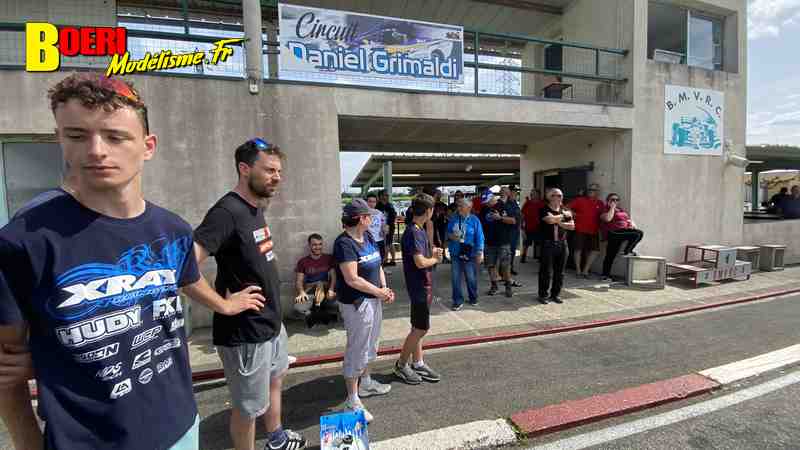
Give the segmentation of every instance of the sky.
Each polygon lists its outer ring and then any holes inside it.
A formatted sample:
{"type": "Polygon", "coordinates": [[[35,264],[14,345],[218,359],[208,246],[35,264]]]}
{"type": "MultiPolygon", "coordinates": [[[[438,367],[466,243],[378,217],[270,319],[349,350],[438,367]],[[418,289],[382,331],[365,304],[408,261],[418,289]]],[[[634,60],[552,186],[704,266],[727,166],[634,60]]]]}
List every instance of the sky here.
{"type": "MultiPolygon", "coordinates": [[[[800,146],[800,0],[748,0],[748,60],[747,145],[775,144],[800,146]]],[[[369,157],[367,153],[343,153],[341,158],[342,184],[343,189],[349,184],[369,157]]]]}

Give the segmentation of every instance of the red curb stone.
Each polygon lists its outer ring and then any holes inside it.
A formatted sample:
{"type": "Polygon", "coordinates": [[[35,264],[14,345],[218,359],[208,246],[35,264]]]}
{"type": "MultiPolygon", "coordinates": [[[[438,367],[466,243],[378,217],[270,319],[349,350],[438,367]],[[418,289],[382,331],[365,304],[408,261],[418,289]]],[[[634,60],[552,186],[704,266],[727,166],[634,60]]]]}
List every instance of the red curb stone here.
{"type": "Polygon", "coordinates": [[[511,420],[526,437],[549,433],[615,416],[633,412],[671,402],[706,393],[720,386],[720,384],[698,374],[692,374],[613,392],[520,412],[511,416],[511,420]]]}

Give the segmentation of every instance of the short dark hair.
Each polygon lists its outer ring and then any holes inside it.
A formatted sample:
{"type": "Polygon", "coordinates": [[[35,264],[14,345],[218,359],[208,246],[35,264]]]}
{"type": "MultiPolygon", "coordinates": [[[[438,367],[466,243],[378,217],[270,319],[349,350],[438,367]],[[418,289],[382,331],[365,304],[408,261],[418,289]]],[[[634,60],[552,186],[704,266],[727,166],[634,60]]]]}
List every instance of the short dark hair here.
{"type": "Polygon", "coordinates": [[[377,200],[377,194],[373,192],[369,192],[366,196],[365,199],[374,198],[377,200]]]}
{"type": "Polygon", "coordinates": [[[323,239],[321,235],[317,233],[313,233],[308,237],[307,242],[309,243],[313,240],[317,240],[322,241],[323,239]]]}
{"type": "Polygon", "coordinates": [[[435,203],[433,197],[427,194],[418,194],[414,199],[411,204],[412,212],[415,217],[423,216],[428,210],[433,208],[435,203]]]}
{"type": "Polygon", "coordinates": [[[281,150],[279,146],[268,143],[266,147],[262,146],[259,146],[258,141],[267,142],[259,139],[251,139],[238,147],[235,151],[235,165],[237,174],[239,174],[239,163],[244,163],[251,167],[252,167],[257,159],[260,152],[262,152],[267,155],[276,156],[282,160],[285,160],[285,155],[281,150]]]}
{"type": "Polygon", "coordinates": [[[357,225],[358,225],[361,219],[361,216],[350,217],[348,216],[344,216],[341,218],[342,224],[345,228],[353,227],[357,225]]]}
{"type": "Polygon", "coordinates": [[[787,192],[790,190],[786,187],[782,187],[780,190],[781,193],[787,192]]]}

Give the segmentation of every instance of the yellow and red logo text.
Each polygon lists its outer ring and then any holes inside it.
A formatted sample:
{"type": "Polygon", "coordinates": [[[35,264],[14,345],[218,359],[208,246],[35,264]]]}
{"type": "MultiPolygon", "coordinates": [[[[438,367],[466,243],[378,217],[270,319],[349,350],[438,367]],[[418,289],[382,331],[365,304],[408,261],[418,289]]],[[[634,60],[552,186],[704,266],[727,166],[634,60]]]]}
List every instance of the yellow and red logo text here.
{"type": "Polygon", "coordinates": [[[122,27],[64,27],[60,29],[49,23],[26,23],[26,70],[30,72],[48,72],[57,70],[61,64],[61,57],[90,56],[102,56],[123,55],[127,53],[127,30],[122,27]]]}
{"type": "Polygon", "coordinates": [[[61,65],[61,57],[89,56],[96,57],[111,57],[106,70],[106,76],[174,69],[205,64],[215,65],[224,62],[233,54],[233,50],[229,45],[242,44],[243,38],[222,39],[214,42],[215,47],[209,51],[210,57],[203,51],[198,50],[174,54],[169,50],[162,50],[158,52],[146,52],[142,59],[133,59],[127,49],[127,30],[123,27],[65,27],[59,28],[49,23],[26,23],[26,70],[30,72],[49,72],[58,70],[61,65]]]}

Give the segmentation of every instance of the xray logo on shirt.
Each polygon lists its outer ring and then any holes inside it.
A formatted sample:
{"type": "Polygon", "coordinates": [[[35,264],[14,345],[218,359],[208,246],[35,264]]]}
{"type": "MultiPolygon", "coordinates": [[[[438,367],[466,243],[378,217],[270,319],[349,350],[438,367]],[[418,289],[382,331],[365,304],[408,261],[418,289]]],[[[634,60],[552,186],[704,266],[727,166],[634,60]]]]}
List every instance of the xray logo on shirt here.
{"type": "Polygon", "coordinates": [[[264,255],[268,261],[272,261],[274,257],[273,247],[274,245],[270,231],[268,225],[263,228],[253,231],[254,240],[258,248],[260,253],[264,255]]]}

